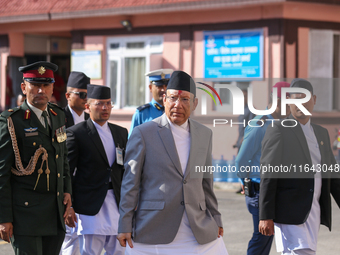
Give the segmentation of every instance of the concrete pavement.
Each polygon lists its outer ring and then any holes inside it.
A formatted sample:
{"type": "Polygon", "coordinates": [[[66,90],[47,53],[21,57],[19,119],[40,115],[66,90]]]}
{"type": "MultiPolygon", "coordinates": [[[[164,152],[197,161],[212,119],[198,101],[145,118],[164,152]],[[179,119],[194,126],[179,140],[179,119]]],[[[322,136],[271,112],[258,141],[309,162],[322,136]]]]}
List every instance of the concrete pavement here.
{"type": "MultiPolygon", "coordinates": [[[[224,239],[229,255],[242,255],[246,254],[247,245],[252,233],[252,219],[246,208],[244,200],[244,196],[235,193],[235,186],[222,187],[217,185],[216,194],[218,199],[220,212],[222,212],[224,228],[224,239]],[[226,187],[229,190],[225,190],[226,187]]],[[[319,234],[318,249],[317,254],[321,255],[340,254],[338,245],[340,241],[340,210],[333,200],[333,222],[332,226],[333,226],[332,232],[329,232],[325,226],[321,226],[319,234]]],[[[10,244],[4,244],[0,240],[0,255],[14,255],[10,244]]],[[[280,254],[275,251],[275,242],[273,244],[270,255],[276,255],[280,254]]]]}
{"type": "MultiPolygon", "coordinates": [[[[247,210],[244,196],[236,194],[233,190],[215,190],[218,199],[220,211],[223,217],[224,231],[224,239],[229,255],[242,255],[246,254],[247,245],[252,235],[252,219],[251,215],[247,210]]],[[[332,213],[333,219],[332,228],[332,232],[329,232],[328,228],[322,225],[320,228],[318,239],[318,244],[317,255],[321,255],[340,254],[339,249],[337,245],[340,240],[340,211],[333,199],[332,208],[332,213]]],[[[274,240],[270,254],[271,255],[278,255],[275,248],[275,242],[274,240]]]]}

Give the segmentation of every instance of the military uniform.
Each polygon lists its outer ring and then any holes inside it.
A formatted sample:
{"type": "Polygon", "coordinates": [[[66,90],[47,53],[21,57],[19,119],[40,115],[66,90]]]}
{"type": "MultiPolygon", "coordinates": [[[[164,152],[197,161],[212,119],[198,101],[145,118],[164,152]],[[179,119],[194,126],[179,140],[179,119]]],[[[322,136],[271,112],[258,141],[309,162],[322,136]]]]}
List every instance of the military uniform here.
{"type": "Polygon", "coordinates": [[[63,201],[63,196],[64,192],[71,193],[71,184],[67,156],[66,141],[58,142],[55,132],[65,124],[65,118],[62,109],[55,105],[49,104],[49,108],[51,124],[51,134],[48,134],[46,130],[42,125],[35,114],[31,111],[25,101],[20,107],[2,113],[0,119],[0,147],[3,160],[0,161],[0,223],[13,222],[13,235],[42,236],[57,235],[58,224],[65,230],[63,215],[65,208],[63,201]],[[48,181],[45,171],[46,167],[46,162],[43,166],[44,173],[40,175],[38,181],[38,171],[42,162],[42,156],[39,157],[34,171],[31,175],[19,176],[11,173],[11,167],[15,167],[15,155],[7,124],[8,117],[11,117],[13,122],[19,151],[19,155],[25,169],[37,149],[41,146],[46,149],[48,156],[48,164],[50,172],[48,181]]]}
{"type": "Polygon", "coordinates": [[[53,254],[57,251],[43,252],[37,248],[31,247],[28,242],[36,237],[51,237],[53,243],[62,242],[65,230],[63,215],[65,211],[64,198],[64,193],[71,193],[71,182],[67,157],[65,118],[64,111],[58,106],[48,102],[47,109],[50,125],[49,129],[44,126],[25,100],[21,106],[2,112],[0,118],[0,148],[1,152],[0,169],[0,223],[13,223],[13,236],[11,240],[14,250],[18,254],[53,254]],[[13,125],[12,138],[8,126],[8,120],[11,120],[13,125]],[[40,147],[42,154],[36,154],[36,161],[33,156],[40,147]],[[27,173],[30,168],[33,173],[27,173]],[[21,247],[25,247],[23,252],[21,247]]]}

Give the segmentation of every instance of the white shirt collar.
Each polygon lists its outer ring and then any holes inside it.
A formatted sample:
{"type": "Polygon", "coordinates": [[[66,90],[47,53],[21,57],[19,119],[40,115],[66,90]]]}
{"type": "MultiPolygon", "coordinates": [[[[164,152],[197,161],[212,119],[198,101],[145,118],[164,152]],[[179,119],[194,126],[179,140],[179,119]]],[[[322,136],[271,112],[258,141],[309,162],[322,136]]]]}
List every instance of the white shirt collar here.
{"type": "Polygon", "coordinates": [[[100,125],[91,119],[91,120],[97,129],[100,129],[104,131],[110,130],[109,129],[107,120],[103,126],[100,125]]]}
{"type": "Polygon", "coordinates": [[[190,131],[189,128],[188,118],[182,125],[178,125],[176,124],[171,122],[167,116],[166,117],[170,125],[171,126],[172,126],[176,128],[179,127],[177,128],[181,128],[189,132],[190,131]]]}
{"type": "MultiPolygon", "coordinates": [[[[28,105],[31,109],[36,115],[39,119],[42,115],[43,111],[32,105],[27,101],[26,101],[28,105]]],[[[47,112],[47,116],[49,116],[47,109],[47,105],[45,109],[46,110],[43,110],[47,112]]]]}
{"type": "Polygon", "coordinates": [[[84,114],[84,110],[80,116],[68,105],[67,105],[72,115],[74,122],[74,124],[79,124],[77,123],[81,122],[85,120],[84,114]]]}
{"type": "Polygon", "coordinates": [[[306,124],[302,124],[300,123],[301,128],[305,130],[312,130],[313,131],[311,124],[311,120],[310,118],[306,124]]]}

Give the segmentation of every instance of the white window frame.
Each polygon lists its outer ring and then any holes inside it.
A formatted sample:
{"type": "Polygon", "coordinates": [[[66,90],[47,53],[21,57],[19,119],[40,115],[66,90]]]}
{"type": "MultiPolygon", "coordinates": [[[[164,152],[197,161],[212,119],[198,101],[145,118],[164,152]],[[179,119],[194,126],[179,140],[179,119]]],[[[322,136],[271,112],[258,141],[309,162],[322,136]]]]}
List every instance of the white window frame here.
{"type": "MultiPolygon", "coordinates": [[[[110,87],[110,61],[114,60],[118,61],[117,73],[117,98],[113,99],[117,108],[129,109],[139,107],[137,106],[125,106],[125,93],[124,89],[125,79],[124,72],[125,74],[125,57],[145,57],[146,73],[150,71],[150,54],[158,54],[163,52],[163,35],[150,35],[148,36],[137,36],[115,37],[111,37],[107,38],[107,73],[106,77],[110,87]],[[129,49],[126,47],[129,42],[144,42],[144,49],[129,49]],[[119,47],[116,49],[110,49],[110,45],[113,43],[119,43],[119,47]],[[150,47],[152,42],[162,42],[154,47],[150,47]]],[[[145,77],[145,102],[149,102],[151,100],[150,96],[149,89],[147,89],[147,85],[149,81],[148,77],[145,77]]]]}

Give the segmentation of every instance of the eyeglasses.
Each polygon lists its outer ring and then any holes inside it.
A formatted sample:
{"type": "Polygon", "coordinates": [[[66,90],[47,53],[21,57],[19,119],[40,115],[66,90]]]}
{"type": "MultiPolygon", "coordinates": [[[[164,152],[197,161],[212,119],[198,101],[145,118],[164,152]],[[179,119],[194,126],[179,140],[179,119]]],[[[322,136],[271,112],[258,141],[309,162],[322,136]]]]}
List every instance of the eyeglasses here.
{"type": "Polygon", "coordinates": [[[170,96],[165,97],[170,100],[169,101],[172,103],[176,103],[179,99],[179,101],[184,104],[189,104],[190,102],[190,98],[182,97],[170,96]]]}
{"type": "Polygon", "coordinates": [[[95,107],[103,108],[103,106],[106,106],[106,108],[110,109],[114,107],[114,103],[112,102],[95,102],[97,103],[93,103],[91,104],[97,106],[95,107]]]}
{"type": "Polygon", "coordinates": [[[87,95],[87,92],[79,92],[71,91],[68,93],[73,93],[77,95],[82,99],[86,99],[87,95]]]}

